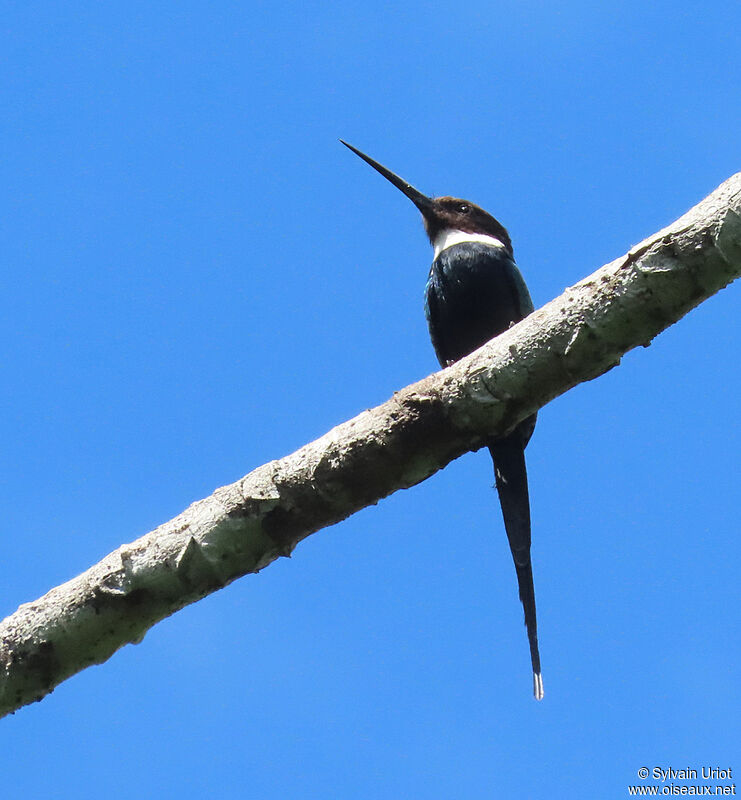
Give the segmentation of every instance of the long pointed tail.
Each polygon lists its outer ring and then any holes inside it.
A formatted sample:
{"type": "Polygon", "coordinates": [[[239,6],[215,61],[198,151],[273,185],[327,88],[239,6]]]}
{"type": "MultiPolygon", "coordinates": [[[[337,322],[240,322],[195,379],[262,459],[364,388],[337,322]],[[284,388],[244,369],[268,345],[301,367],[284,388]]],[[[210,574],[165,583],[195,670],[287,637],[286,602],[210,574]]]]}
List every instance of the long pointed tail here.
{"type": "Polygon", "coordinates": [[[537,624],[531,556],[531,528],[528,486],[524,452],[526,440],[518,429],[506,437],[490,444],[489,449],[494,463],[496,482],[506,531],[516,570],[520,597],[523,607],[532,663],[535,699],[541,700],[544,695],[537,635],[537,624]]]}

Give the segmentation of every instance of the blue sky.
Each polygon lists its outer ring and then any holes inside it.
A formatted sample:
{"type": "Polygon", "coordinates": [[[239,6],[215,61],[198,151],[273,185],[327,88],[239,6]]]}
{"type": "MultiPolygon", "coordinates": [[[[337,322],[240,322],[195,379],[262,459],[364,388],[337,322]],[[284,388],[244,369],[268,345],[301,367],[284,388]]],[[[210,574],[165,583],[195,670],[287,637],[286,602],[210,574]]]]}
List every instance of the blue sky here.
{"type": "MultiPolygon", "coordinates": [[[[417,213],[406,199],[337,142],[344,137],[429,193],[469,197],[504,222],[537,307],[681,214],[740,168],[741,11],[728,3],[514,3],[425,4],[409,3],[12,3],[5,6],[0,119],[4,309],[0,317],[3,556],[0,562],[0,614],[5,615],[267,460],[282,456],[437,368],[422,313],[422,292],[431,256],[417,213]]],[[[91,798],[133,783],[143,797],[356,798],[625,797],[639,767],[737,767],[739,732],[739,576],[738,286],[731,286],[597,381],[582,385],[543,409],[529,451],[535,570],[546,699],[534,703],[522,614],[487,455],[467,455],[431,479],[308,539],[286,558],[162,622],[142,642],[66,682],[44,701],[0,722],[0,771],[13,796],[91,798]]]]}

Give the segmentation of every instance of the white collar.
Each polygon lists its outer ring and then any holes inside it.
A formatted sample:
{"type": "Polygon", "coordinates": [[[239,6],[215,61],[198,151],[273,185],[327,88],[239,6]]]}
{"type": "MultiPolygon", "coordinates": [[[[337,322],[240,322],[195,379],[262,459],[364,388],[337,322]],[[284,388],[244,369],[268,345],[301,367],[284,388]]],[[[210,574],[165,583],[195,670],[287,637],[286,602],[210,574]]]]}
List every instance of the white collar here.
{"type": "Polygon", "coordinates": [[[454,245],[462,243],[475,242],[486,244],[492,246],[504,248],[505,246],[500,240],[495,237],[485,234],[470,233],[455,229],[446,229],[438,233],[433,243],[435,260],[439,256],[442,251],[454,245]]]}

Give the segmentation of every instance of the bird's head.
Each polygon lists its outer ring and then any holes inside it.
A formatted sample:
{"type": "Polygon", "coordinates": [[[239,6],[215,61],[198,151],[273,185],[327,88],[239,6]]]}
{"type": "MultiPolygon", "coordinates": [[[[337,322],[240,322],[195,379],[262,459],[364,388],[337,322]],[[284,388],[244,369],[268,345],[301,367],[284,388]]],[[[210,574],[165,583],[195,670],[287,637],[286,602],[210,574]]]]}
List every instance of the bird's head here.
{"type": "Polygon", "coordinates": [[[492,216],[478,205],[464,199],[447,196],[431,197],[424,195],[403,179],[347,142],[339,140],[347,147],[382,175],[410,199],[422,214],[426,231],[431,242],[437,251],[441,241],[447,236],[458,232],[476,237],[488,237],[502,244],[511,255],[512,247],[510,238],[505,228],[492,216]]]}

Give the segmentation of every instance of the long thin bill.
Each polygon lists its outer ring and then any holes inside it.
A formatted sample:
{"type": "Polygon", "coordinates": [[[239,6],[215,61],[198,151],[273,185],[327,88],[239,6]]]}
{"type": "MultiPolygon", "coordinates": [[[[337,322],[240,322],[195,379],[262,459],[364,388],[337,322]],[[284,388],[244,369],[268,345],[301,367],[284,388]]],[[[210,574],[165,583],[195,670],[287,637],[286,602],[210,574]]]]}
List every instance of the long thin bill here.
{"type": "Polygon", "coordinates": [[[423,194],[416,189],[409,183],[376,161],[340,138],[340,142],[357,155],[377,171],[408,197],[422,213],[431,207],[432,202],[431,198],[423,194]]]}

